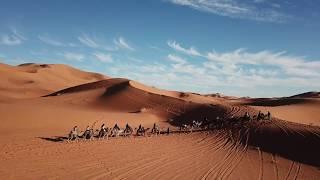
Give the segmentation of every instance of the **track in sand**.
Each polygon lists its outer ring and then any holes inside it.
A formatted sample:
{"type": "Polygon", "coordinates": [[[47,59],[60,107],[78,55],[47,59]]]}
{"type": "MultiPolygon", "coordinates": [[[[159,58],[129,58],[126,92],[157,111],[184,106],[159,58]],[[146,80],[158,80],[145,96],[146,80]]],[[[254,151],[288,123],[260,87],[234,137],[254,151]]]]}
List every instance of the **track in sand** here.
{"type": "Polygon", "coordinates": [[[270,121],[239,122],[238,119],[246,113],[256,114],[257,110],[251,107],[213,99],[205,100],[197,95],[181,96],[177,93],[152,90],[124,79],[109,79],[93,83],[77,86],[54,93],[50,96],[6,103],[0,103],[0,112],[2,116],[0,160],[0,179],[46,179],[50,178],[59,179],[165,179],[316,179],[320,177],[318,152],[320,152],[320,127],[292,123],[275,118],[270,121]],[[136,128],[140,123],[149,128],[154,122],[159,123],[163,127],[177,128],[181,123],[188,123],[195,119],[204,120],[206,116],[213,123],[217,116],[221,117],[224,121],[224,126],[207,131],[201,132],[175,134],[146,137],[112,138],[105,140],[84,141],[68,143],[64,141],[52,142],[53,136],[64,136],[72,126],[76,124],[83,129],[86,125],[91,124],[99,119],[99,123],[106,122],[109,127],[116,123],[123,127],[127,121],[136,128]]]}

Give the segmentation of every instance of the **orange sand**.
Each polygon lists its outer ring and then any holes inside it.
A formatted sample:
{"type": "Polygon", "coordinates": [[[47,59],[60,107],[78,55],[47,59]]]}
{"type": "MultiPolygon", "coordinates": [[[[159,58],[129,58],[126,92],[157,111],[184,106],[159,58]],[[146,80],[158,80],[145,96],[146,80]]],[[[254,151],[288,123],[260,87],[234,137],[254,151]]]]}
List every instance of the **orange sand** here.
{"type": "Polygon", "coordinates": [[[15,67],[1,64],[0,69],[1,80],[0,91],[0,179],[79,179],[239,179],[320,179],[320,158],[318,154],[320,150],[320,126],[306,126],[302,124],[319,125],[320,112],[315,110],[319,105],[315,100],[310,103],[271,107],[261,106],[252,108],[241,104],[247,102],[236,102],[227,99],[203,96],[195,94],[161,90],[153,88],[125,79],[108,79],[104,76],[98,74],[85,72],[63,65],[57,65],[41,66],[34,64],[15,67]],[[258,113],[256,109],[270,110],[275,116],[288,121],[274,119],[269,122],[252,122],[217,130],[187,134],[176,134],[141,137],[121,137],[102,140],[71,142],[60,141],[54,136],[65,136],[74,125],[78,125],[82,130],[88,125],[93,125],[97,129],[104,122],[110,127],[117,123],[122,127],[127,123],[136,128],[140,123],[147,127],[151,127],[154,122],[159,123],[163,129],[170,128],[175,131],[180,121],[188,122],[194,119],[203,120],[205,116],[213,120],[217,115],[226,119],[232,117],[241,117],[245,112],[258,113]],[[52,96],[40,97],[52,93],[52,96]],[[291,111],[297,114],[287,113],[291,111]]]}

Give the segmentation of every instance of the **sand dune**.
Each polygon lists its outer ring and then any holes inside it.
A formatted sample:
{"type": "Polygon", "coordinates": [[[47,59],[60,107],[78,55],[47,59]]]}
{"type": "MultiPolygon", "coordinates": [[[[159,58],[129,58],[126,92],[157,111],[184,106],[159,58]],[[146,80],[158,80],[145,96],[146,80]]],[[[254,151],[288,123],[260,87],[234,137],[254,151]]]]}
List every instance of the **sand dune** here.
{"type": "MultiPolygon", "coordinates": [[[[301,119],[295,123],[288,121],[294,121],[288,114],[281,117],[287,108],[302,108],[309,104],[313,107],[318,107],[318,101],[309,97],[301,102],[289,100],[290,104],[278,99],[232,99],[212,96],[208,97],[192,93],[161,90],[131,80],[118,78],[107,78],[97,74],[84,72],[60,65],[42,65],[29,64],[16,67],[1,64],[1,72],[2,78],[6,79],[7,90],[1,90],[0,113],[1,117],[0,136],[0,179],[46,179],[50,178],[61,179],[71,178],[90,179],[316,179],[320,177],[318,152],[320,152],[320,126],[303,125],[310,123],[305,119],[301,119]],[[74,125],[78,125],[82,130],[88,125],[98,128],[103,123],[110,127],[117,123],[122,127],[127,123],[137,128],[141,124],[147,127],[152,127],[153,123],[158,123],[164,132],[168,127],[173,131],[178,131],[178,126],[197,120],[205,122],[206,117],[214,126],[211,130],[199,132],[141,137],[121,137],[102,140],[84,141],[68,143],[62,139],[74,125]],[[260,107],[263,111],[270,110],[275,118],[270,121],[241,121],[241,117],[248,111],[252,116],[258,113],[260,107]],[[38,83],[30,83],[27,89],[30,94],[21,95],[20,82],[32,79],[38,83]],[[217,116],[223,121],[223,125],[218,125],[217,116]],[[44,80],[49,78],[51,85],[44,80]],[[10,88],[16,91],[9,93],[10,88]],[[11,76],[11,72],[18,73],[11,76]],[[12,99],[12,97],[24,99],[12,99]],[[29,73],[33,75],[24,75],[29,73]]],[[[319,111],[314,111],[313,117],[319,117],[319,111]]],[[[300,110],[301,116],[307,116],[300,110]]]]}
{"type": "Polygon", "coordinates": [[[306,93],[306,94],[283,98],[259,99],[248,99],[239,103],[249,105],[254,108],[265,112],[270,110],[274,116],[287,121],[299,123],[303,124],[320,126],[320,114],[319,110],[320,106],[320,101],[317,95],[319,93],[306,93]]]}
{"type": "Polygon", "coordinates": [[[76,85],[95,81],[100,80],[107,78],[107,77],[100,74],[96,73],[85,72],[71,67],[66,65],[58,64],[35,64],[31,63],[27,64],[22,64],[18,66],[12,66],[0,63],[0,82],[1,80],[0,89],[0,93],[1,97],[22,98],[37,97],[65,88],[76,85]]]}
{"type": "Polygon", "coordinates": [[[320,92],[308,92],[304,93],[291,96],[288,98],[320,98],[320,92]]]}

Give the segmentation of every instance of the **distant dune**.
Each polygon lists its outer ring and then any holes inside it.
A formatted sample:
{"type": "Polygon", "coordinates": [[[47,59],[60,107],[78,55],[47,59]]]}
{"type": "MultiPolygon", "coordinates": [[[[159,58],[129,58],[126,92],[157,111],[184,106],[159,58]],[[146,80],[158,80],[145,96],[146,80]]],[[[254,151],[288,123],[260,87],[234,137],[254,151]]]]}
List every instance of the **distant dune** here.
{"type": "Polygon", "coordinates": [[[4,64],[0,64],[0,82],[1,80],[0,89],[0,96],[3,96],[11,98],[24,98],[37,97],[65,88],[72,86],[104,79],[109,78],[105,76],[97,73],[85,72],[71,67],[66,65],[58,64],[40,64],[28,63],[16,66],[12,66],[4,64]]]}
{"type": "Polygon", "coordinates": [[[304,93],[291,96],[288,98],[320,98],[320,92],[308,92],[304,93]]]}
{"type": "Polygon", "coordinates": [[[259,110],[272,112],[278,118],[293,122],[310,125],[315,125],[320,126],[320,114],[319,110],[320,106],[319,92],[308,92],[306,93],[300,94],[288,97],[274,98],[252,98],[240,100],[236,102],[245,105],[249,105],[254,108],[259,110]]]}
{"type": "Polygon", "coordinates": [[[319,100],[316,93],[310,93],[284,98],[240,98],[225,96],[220,94],[204,95],[188,92],[169,91],[148,86],[132,80],[120,78],[111,78],[99,74],[81,71],[65,65],[27,64],[12,66],[0,64],[0,84],[0,148],[0,179],[46,179],[50,178],[63,179],[67,178],[94,179],[171,179],[249,179],[318,179],[320,175],[320,123],[319,100]],[[209,129],[198,132],[142,137],[122,137],[99,140],[67,143],[63,139],[72,127],[76,125],[82,130],[88,125],[96,129],[104,122],[110,128],[116,123],[123,128],[127,122],[135,129],[141,124],[147,128],[151,128],[155,122],[160,125],[162,131],[178,131],[181,124],[191,124],[193,120],[201,121],[209,129]],[[243,116],[247,113],[255,117],[260,110],[264,113],[271,110],[272,120],[253,121],[244,121],[243,116]]]}

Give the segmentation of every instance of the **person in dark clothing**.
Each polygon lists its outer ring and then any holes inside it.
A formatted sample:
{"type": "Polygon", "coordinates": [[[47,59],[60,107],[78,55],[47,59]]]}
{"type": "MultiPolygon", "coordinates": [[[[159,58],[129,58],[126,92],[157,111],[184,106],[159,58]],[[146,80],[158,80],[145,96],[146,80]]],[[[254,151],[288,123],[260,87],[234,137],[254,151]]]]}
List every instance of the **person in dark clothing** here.
{"type": "Polygon", "coordinates": [[[127,122],[124,132],[126,135],[131,135],[133,131],[133,130],[129,125],[127,122]]]}
{"type": "Polygon", "coordinates": [[[258,121],[261,120],[261,111],[259,111],[257,118],[258,121]]]}
{"type": "Polygon", "coordinates": [[[271,120],[271,114],[268,110],[267,116],[268,120],[271,120]]]}
{"type": "Polygon", "coordinates": [[[108,131],[106,127],[105,128],[105,124],[102,124],[100,129],[98,137],[101,138],[103,138],[107,135],[108,131]]]}
{"type": "Polygon", "coordinates": [[[118,123],[116,123],[113,128],[113,129],[120,130],[120,127],[116,124],[118,123]]]}
{"type": "Polygon", "coordinates": [[[250,119],[250,115],[249,112],[246,112],[244,116],[244,120],[249,121],[250,121],[251,117],[250,119]]]}
{"type": "Polygon", "coordinates": [[[93,129],[88,126],[87,127],[82,137],[84,137],[86,139],[91,139],[93,136],[93,129]]]}

